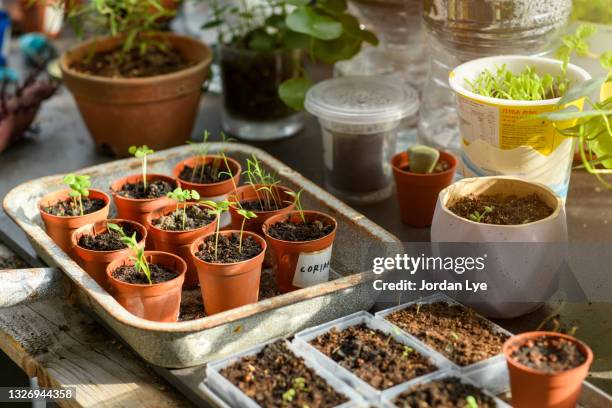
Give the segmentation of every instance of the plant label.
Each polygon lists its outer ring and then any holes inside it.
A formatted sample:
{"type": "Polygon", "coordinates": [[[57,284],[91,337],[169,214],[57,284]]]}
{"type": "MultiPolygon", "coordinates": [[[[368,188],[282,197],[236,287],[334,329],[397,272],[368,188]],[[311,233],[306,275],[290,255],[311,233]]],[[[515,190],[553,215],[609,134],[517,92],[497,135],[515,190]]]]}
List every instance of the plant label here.
{"type": "Polygon", "coordinates": [[[326,282],[329,280],[329,276],[332,250],[331,244],[327,249],[314,252],[304,252],[300,253],[297,262],[293,280],[293,285],[302,288],[326,282]]]}

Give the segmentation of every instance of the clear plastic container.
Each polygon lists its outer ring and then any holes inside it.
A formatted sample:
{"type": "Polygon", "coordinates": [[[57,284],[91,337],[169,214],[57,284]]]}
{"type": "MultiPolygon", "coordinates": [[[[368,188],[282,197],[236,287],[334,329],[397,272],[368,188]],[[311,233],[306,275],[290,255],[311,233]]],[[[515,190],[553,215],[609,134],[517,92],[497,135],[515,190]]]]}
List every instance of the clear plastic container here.
{"type": "Polygon", "coordinates": [[[465,374],[468,379],[478,386],[483,388],[492,394],[497,396],[506,393],[510,391],[510,384],[509,373],[506,361],[504,360],[492,362],[487,365],[471,371],[465,374]]]}
{"type": "Polygon", "coordinates": [[[392,172],[390,164],[390,160],[396,149],[398,131],[402,119],[415,113],[419,106],[417,93],[384,78],[372,77],[346,77],[327,80],[315,85],[306,96],[305,107],[309,112],[318,117],[323,137],[323,150],[327,190],[351,204],[367,204],[383,201],[391,195],[393,188],[392,172]]]}
{"type": "Polygon", "coordinates": [[[335,328],[343,330],[349,327],[365,323],[367,327],[377,330],[392,336],[394,340],[409,346],[422,355],[431,359],[432,363],[437,366],[439,370],[387,389],[393,390],[405,384],[411,384],[418,380],[426,380],[432,377],[439,371],[450,367],[448,361],[436,353],[429,350],[420,343],[405,335],[395,327],[380,319],[375,319],[371,314],[362,311],[341,318],[300,332],[295,335],[293,343],[296,347],[304,351],[304,356],[327,370],[333,375],[348,384],[360,393],[369,401],[376,403],[381,401],[382,391],[373,387],[345,368],[341,366],[309,344],[311,340],[335,328]]]}

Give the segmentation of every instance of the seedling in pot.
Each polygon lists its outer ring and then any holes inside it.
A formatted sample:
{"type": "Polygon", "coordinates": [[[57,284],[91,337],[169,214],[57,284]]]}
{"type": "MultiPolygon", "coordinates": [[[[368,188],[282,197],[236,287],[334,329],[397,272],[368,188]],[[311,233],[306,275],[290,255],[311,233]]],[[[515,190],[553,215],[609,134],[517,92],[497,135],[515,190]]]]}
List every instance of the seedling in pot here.
{"type": "Polygon", "coordinates": [[[196,143],[189,141],[186,143],[190,144],[194,144],[197,153],[198,161],[197,159],[195,165],[192,169],[190,181],[194,183],[196,173],[199,173],[198,181],[202,181],[204,179],[205,161],[207,155],[209,151],[208,143],[208,139],[210,134],[206,129],[203,133],[201,142],[196,143]],[[199,166],[199,172],[197,171],[199,166]]]}
{"type": "Polygon", "coordinates": [[[155,152],[146,145],[144,145],[139,147],[135,146],[131,146],[129,149],[129,153],[142,160],[142,169],[143,183],[144,191],[147,192],[147,156],[155,152]]]}
{"type": "Polygon", "coordinates": [[[240,228],[239,249],[239,253],[242,253],[242,243],[244,230],[245,222],[250,219],[257,218],[257,215],[253,212],[248,210],[242,209],[238,209],[237,212],[242,218],[241,229],[240,228]]]}
{"type": "MultiPolygon", "coordinates": [[[[210,206],[212,210],[209,210],[209,214],[217,216],[218,221],[224,212],[228,211],[230,206],[230,202],[226,200],[218,202],[216,202],[209,200],[205,200],[200,203],[210,206]]],[[[220,230],[220,222],[217,222],[215,234],[214,259],[218,261],[218,250],[220,230]]]]}
{"type": "Polygon", "coordinates": [[[448,205],[448,209],[453,213],[461,217],[475,222],[498,225],[519,225],[544,219],[550,216],[554,211],[537,193],[531,193],[523,196],[519,196],[510,194],[506,195],[498,194],[490,195],[486,194],[478,195],[467,195],[459,197],[448,205]]]}
{"type": "Polygon", "coordinates": [[[83,202],[83,197],[89,197],[89,192],[88,187],[92,186],[91,185],[90,176],[84,175],[69,174],[64,177],[63,182],[69,186],[71,190],[69,194],[72,198],[75,204],[79,209],[81,217],[84,215],[83,202]]]}
{"type": "Polygon", "coordinates": [[[243,173],[247,178],[246,185],[251,185],[256,194],[257,200],[262,211],[275,210],[279,209],[281,205],[281,198],[278,194],[276,187],[280,182],[272,173],[267,173],[261,166],[259,161],[255,155],[252,155],[252,159],[247,159],[247,169],[243,173]],[[260,184],[260,188],[256,186],[260,184]],[[262,191],[262,195],[258,194],[262,191]]]}
{"type": "Polygon", "coordinates": [[[176,212],[180,212],[180,204],[183,203],[182,212],[182,229],[185,230],[186,220],[187,219],[186,208],[187,207],[186,202],[190,200],[199,200],[200,196],[198,192],[194,190],[184,190],[179,187],[177,187],[174,191],[167,193],[167,197],[171,199],[176,201],[176,212]]]}
{"type": "Polygon", "coordinates": [[[113,223],[107,223],[107,229],[117,232],[120,236],[122,241],[128,248],[132,249],[134,255],[129,259],[133,260],[136,271],[142,272],[145,276],[149,284],[152,284],[150,267],[144,253],[144,248],[138,245],[137,237],[135,231],[132,236],[127,236],[121,226],[113,223]]]}
{"type": "Polygon", "coordinates": [[[466,403],[465,408],[479,408],[479,406],[474,396],[470,395],[466,397],[466,403]]]}
{"type": "Polygon", "coordinates": [[[469,216],[470,221],[471,220],[479,223],[488,213],[492,213],[494,209],[494,207],[490,206],[484,206],[484,210],[480,213],[477,209],[472,213],[469,216]]]}
{"type": "Polygon", "coordinates": [[[294,197],[295,207],[296,209],[299,213],[303,223],[305,224],[306,220],[303,207],[301,203],[301,195],[303,191],[303,189],[301,189],[297,192],[288,192],[287,194],[293,197],[294,197]]]}
{"type": "Polygon", "coordinates": [[[433,172],[439,159],[440,155],[439,150],[423,145],[417,145],[408,149],[409,165],[410,172],[422,174],[428,174],[433,172]]]}

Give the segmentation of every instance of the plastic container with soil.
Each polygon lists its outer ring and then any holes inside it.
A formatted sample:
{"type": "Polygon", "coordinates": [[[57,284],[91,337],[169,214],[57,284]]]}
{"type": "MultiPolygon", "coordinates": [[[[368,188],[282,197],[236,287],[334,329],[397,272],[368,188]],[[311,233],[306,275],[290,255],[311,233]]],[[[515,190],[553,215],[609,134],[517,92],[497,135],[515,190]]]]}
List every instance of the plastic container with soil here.
{"type": "MultiPolygon", "coordinates": [[[[239,201],[243,209],[252,211],[256,214],[256,218],[245,220],[244,229],[263,236],[262,224],[269,218],[276,215],[289,213],[295,209],[295,201],[293,197],[287,194],[293,190],[283,186],[266,186],[261,184],[249,185],[239,186],[235,193],[230,194],[230,201],[239,201]],[[274,198],[271,197],[271,193],[261,190],[266,187],[271,188],[274,198]]],[[[232,228],[239,229],[242,223],[243,217],[237,213],[237,208],[231,206],[229,211],[232,218],[232,228]]]]}
{"type": "MultiPolygon", "coordinates": [[[[302,359],[305,366],[312,370],[316,375],[320,377],[336,392],[346,398],[346,401],[334,406],[338,408],[346,408],[358,406],[365,406],[363,398],[354,390],[326,370],[304,357],[304,351],[283,339],[273,340],[217,361],[212,362],[207,365],[206,372],[206,384],[209,388],[214,390],[222,399],[233,407],[238,407],[259,408],[260,406],[256,401],[245,394],[239,387],[235,385],[220,372],[229,367],[245,357],[257,355],[269,346],[280,343],[284,344],[290,353],[302,359]]],[[[261,371],[256,371],[253,377],[254,382],[265,376],[257,374],[261,371]]],[[[288,366],[283,368],[281,375],[286,375],[286,371],[294,366],[288,366]]],[[[323,407],[335,405],[316,405],[308,404],[313,408],[316,406],[323,407]]],[[[287,392],[292,387],[289,386],[283,393],[287,392]]]]}
{"type": "MultiPolygon", "coordinates": [[[[451,367],[448,362],[435,353],[431,352],[421,344],[382,320],[376,319],[368,313],[362,311],[297,333],[293,341],[296,346],[305,352],[306,358],[320,365],[334,375],[355,389],[370,401],[380,402],[384,390],[392,390],[406,383],[412,383],[417,379],[428,379],[438,371],[451,367]],[[333,331],[340,334],[345,333],[349,341],[354,333],[344,332],[348,329],[370,334],[372,339],[379,339],[385,344],[377,344],[358,340],[353,343],[356,347],[359,342],[360,348],[356,351],[360,356],[365,344],[370,344],[372,353],[387,359],[384,363],[385,369],[373,365],[369,367],[359,366],[359,374],[335,361],[312,344],[317,338],[333,331]],[[384,347],[384,355],[377,354],[384,347]]],[[[350,350],[344,350],[339,347],[334,350],[343,351],[334,355],[340,359],[351,359],[350,350]]],[[[321,338],[321,344],[333,346],[327,339],[321,338]]],[[[370,357],[365,361],[371,361],[370,357]]]]}
{"type": "Polygon", "coordinates": [[[442,294],[435,294],[416,301],[411,302],[380,311],[375,314],[376,318],[386,322],[398,328],[409,337],[440,355],[458,370],[462,372],[468,372],[482,368],[499,361],[503,361],[502,345],[513,334],[479,315],[473,310],[442,294]],[[451,313],[430,321],[431,326],[419,327],[423,323],[414,320],[416,316],[428,316],[442,311],[451,313]],[[465,341],[470,341],[472,345],[471,354],[466,354],[467,347],[459,347],[454,345],[466,345],[465,341]],[[474,324],[479,325],[480,332],[467,337],[474,329],[474,324]],[[410,318],[410,321],[402,323],[402,318],[410,318]],[[436,329],[440,331],[439,336],[434,335],[436,329]],[[409,324],[415,324],[414,328],[410,328],[409,324]],[[460,317],[464,317],[464,321],[459,321],[460,317]],[[487,346],[489,350],[482,349],[487,346]]]}

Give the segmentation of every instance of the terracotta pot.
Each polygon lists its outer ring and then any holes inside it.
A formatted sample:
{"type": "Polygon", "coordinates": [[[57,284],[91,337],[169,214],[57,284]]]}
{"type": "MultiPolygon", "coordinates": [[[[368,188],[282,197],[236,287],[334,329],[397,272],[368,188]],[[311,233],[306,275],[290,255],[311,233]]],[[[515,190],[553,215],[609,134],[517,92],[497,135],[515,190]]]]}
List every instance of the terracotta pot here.
{"type": "Polygon", "coordinates": [[[121,281],[111,276],[114,270],[123,265],[134,265],[130,255],[112,262],[107,268],[107,274],[111,295],[127,310],[134,315],[144,319],[162,322],[173,322],[177,321],[180,310],[182,287],[187,267],[185,261],[173,254],[157,251],[146,251],[145,255],[149,264],[159,264],[178,272],[179,276],[169,281],[153,284],[133,284],[121,281]]]}
{"type": "Polygon", "coordinates": [[[78,243],[81,237],[87,235],[97,235],[107,232],[107,223],[114,223],[122,226],[128,224],[132,226],[138,232],[141,237],[139,244],[144,248],[147,232],[144,226],[134,221],[119,219],[109,219],[86,225],[74,231],[71,238],[72,248],[77,262],[103,289],[108,290],[108,281],[106,271],[109,264],[116,259],[123,258],[131,254],[132,250],[127,248],[111,251],[97,251],[81,247],[78,243]]]}
{"type": "MultiPolygon", "coordinates": [[[[217,202],[228,199],[230,194],[239,183],[242,168],[239,162],[233,158],[227,157],[229,166],[234,177],[220,182],[207,184],[195,183],[178,178],[180,174],[186,166],[194,168],[202,162],[198,157],[191,157],[180,162],[174,167],[173,172],[174,177],[180,182],[182,188],[197,191],[200,195],[202,200],[209,200],[217,202]]],[[[222,228],[229,226],[231,222],[231,215],[228,213],[223,213],[220,221],[222,228]]],[[[209,155],[205,157],[204,164],[210,163],[216,159],[221,159],[220,156],[209,155]]],[[[222,160],[221,166],[222,171],[227,171],[225,164],[222,160]]]]}
{"type": "MultiPolygon", "coordinates": [[[[216,220],[205,226],[196,229],[185,231],[168,231],[157,227],[153,224],[153,220],[170,213],[176,211],[176,204],[172,204],[148,214],[146,224],[153,242],[153,246],[157,250],[173,253],[181,257],[187,263],[187,270],[184,283],[184,288],[193,288],[197,286],[199,282],[195,263],[191,255],[191,245],[197,238],[215,231],[216,225],[216,220]]],[[[204,208],[211,208],[209,207],[195,203],[186,203],[187,206],[198,206],[204,208]]]]}
{"type": "Polygon", "coordinates": [[[45,0],[47,1],[38,0],[34,1],[30,0],[19,0],[9,6],[9,12],[17,30],[22,33],[39,32],[53,38],[57,37],[61,32],[64,20],[64,9],[62,4],[57,0],[45,0]]]}
{"type": "Polygon", "coordinates": [[[288,220],[295,223],[302,222],[298,211],[276,215],[267,219],[262,226],[266,239],[275,256],[276,266],[276,278],[279,289],[284,293],[321,283],[328,282],[333,244],[337,229],[337,223],[335,219],[326,214],[315,211],[303,211],[307,222],[319,220],[325,224],[331,224],[335,227],[330,234],[316,240],[301,242],[295,242],[276,239],[269,235],[268,231],[274,224],[288,220]]]}
{"type": "MultiPolygon", "coordinates": [[[[206,313],[210,315],[242,306],[248,304],[257,302],[259,297],[259,289],[262,265],[267,246],[265,240],[256,234],[244,231],[243,239],[249,236],[253,237],[262,247],[262,252],[253,258],[245,261],[234,263],[211,263],[203,261],[195,255],[206,238],[215,233],[208,234],[194,241],[191,247],[191,255],[196,265],[206,313]]],[[[241,232],[234,230],[221,231],[222,236],[241,232]]]]}
{"type": "Polygon", "coordinates": [[[437,198],[440,191],[448,186],[452,183],[457,163],[455,157],[448,153],[444,152],[440,152],[440,159],[449,163],[450,167],[448,170],[438,173],[422,174],[414,173],[403,170],[409,163],[408,152],[402,152],[397,154],[392,158],[391,163],[397,190],[397,196],[399,204],[402,222],[415,227],[426,227],[431,225],[435,208],[437,198]]]}
{"type": "Polygon", "coordinates": [[[60,248],[70,256],[73,257],[71,238],[73,232],[82,226],[106,219],[109,212],[110,197],[101,190],[93,189],[89,189],[90,194],[88,198],[97,199],[101,199],[105,202],[105,206],[101,209],[95,212],[81,216],[58,216],[46,213],[42,208],[47,207],[60,201],[70,200],[69,191],[67,189],[46,195],[39,201],[38,205],[41,217],[45,225],[47,233],[56,243],[60,248]]]}
{"type": "Polygon", "coordinates": [[[192,38],[169,33],[160,33],[161,39],[168,42],[180,52],[192,65],[185,69],[177,72],[145,78],[111,78],[86,74],[70,68],[73,63],[86,57],[94,48],[96,52],[108,51],[119,47],[122,39],[115,37],[107,37],[85,43],[64,54],[61,59],[60,64],[65,85],[72,92],[85,123],[98,148],[103,151],[109,151],[118,156],[126,156],[131,145],[147,145],[153,149],[158,150],[182,144],[191,137],[192,128],[198,111],[203,84],[208,75],[213,53],[208,46],[192,38]]]}
{"type": "Polygon", "coordinates": [[[575,408],[582,386],[582,382],[586,377],[593,359],[593,352],[587,345],[571,336],[553,332],[543,332],[534,331],[520,334],[509,339],[504,343],[503,350],[509,370],[512,395],[512,405],[516,408],[575,408]],[[579,366],[569,370],[556,373],[545,373],[531,368],[517,362],[511,356],[512,352],[528,340],[542,336],[562,338],[574,342],[586,358],[585,362],[579,366]]]}

